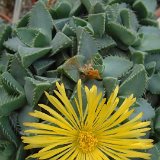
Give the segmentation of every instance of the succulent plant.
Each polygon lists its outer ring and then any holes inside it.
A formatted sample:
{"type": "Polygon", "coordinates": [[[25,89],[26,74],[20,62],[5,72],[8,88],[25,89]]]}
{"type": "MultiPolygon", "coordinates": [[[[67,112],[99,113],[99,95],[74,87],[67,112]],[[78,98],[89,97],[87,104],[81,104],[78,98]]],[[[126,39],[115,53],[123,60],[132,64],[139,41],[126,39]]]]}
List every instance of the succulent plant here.
{"type": "Polygon", "coordinates": [[[30,117],[28,113],[36,109],[38,103],[42,102],[49,103],[44,95],[44,91],[52,93],[57,81],[63,82],[67,89],[67,93],[71,100],[74,96],[75,92],[75,87],[78,79],[82,79],[83,83],[88,86],[96,84],[99,91],[103,92],[104,96],[108,97],[118,84],[120,88],[119,95],[120,100],[124,100],[128,96],[132,94],[137,98],[137,103],[132,107],[135,109],[134,116],[143,111],[144,114],[142,120],[144,121],[148,120],[152,121],[152,129],[147,136],[154,138],[154,148],[146,152],[152,153],[152,159],[155,160],[160,156],[160,100],[160,32],[154,12],[157,4],[156,0],[63,0],[53,1],[50,3],[46,0],[39,0],[27,14],[15,25],[11,25],[0,23],[0,120],[0,151],[2,160],[23,160],[28,155],[23,149],[23,145],[20,138],[26,128],[22,123],[27,121],[36,122],[40,119],[30,117]]]}

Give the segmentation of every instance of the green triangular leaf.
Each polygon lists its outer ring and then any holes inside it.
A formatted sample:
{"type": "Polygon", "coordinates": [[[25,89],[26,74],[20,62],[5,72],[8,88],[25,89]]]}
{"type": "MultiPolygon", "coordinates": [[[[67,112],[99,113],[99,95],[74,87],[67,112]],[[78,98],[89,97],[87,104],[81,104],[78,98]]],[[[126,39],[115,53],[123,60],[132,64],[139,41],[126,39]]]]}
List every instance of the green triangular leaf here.
{"type": "Polygon", "coordinates": [[[104,77],[113,77],[117,78],[122,76],[123,75],[132,67],[133,63],[130,61],[122,57],[114,56],[109,56],[105,58],[104,57],[103,63],[105,68],[103,74],[104,77]]]}
{"type": "Polygon", "coordinates": [[[67,60],[63,65],[58,68],[58,71],[65,74],[66,76],[76,82],[77,82],[80,77],[80,66],[81,68],[84,63],[84,57],[80,55],[77,55],[67,60]]]}
{"type": "Polygon", "coordinates": [[[95,35],[99,37],[102,37],[103,33],[104,35],[105,29],[105,14],[104,13],[101,13],[97,14],[90,14],[88,18],[89,23],[92,25],[94,32],[95,35]]]}
{"type": "Polygon", "coordinates": [[[114,38],[119,40],[123,43],[128,46],[132,45],[137,41],[138,37],[137,33],[133,30],[127,28],[119,24],[114,22],[109,22],[107,26],[109,34],[111,34],[114,38]]]}
{"type": "Polygon", "coordinates": [[[148,86],[149,91],[153,94],[160,94],[160,72],[159,74],[155,74],[150,78],[148,86]]]}
{"type": "MultiPolygon", "coordinates": [[[[51,87],[53,87],[53,83],[51,83],[48,81],[37,80],[29,77],[26,77],[26,82],[24,87],[27,100],[29,105],[34,107],[36,104],[37,106],[37,104],[44,92],[45,91],[49,89],[51,87]]],[[[54,81],[54,82],[55,83],[57,80],[54,81]]]]}
{"type": "Polygon", "coordinates": [[[40,1],[38,1],[34,6],[31,11],[30,16],[29,23],[29,27],[37,29],[41,29],[42,33],[44,33],[50,40],[52,39],[52,35],[53,21],[51,16],[44,3],[40,1]]]}
{"type": "Polygon", "coordinates": [[[144,92],[147,86],[147,74],[143,65],[139,64],[141,65],[135,65],[133,69],[132,70],[131,74],[124,80],[120,86],[120,88],[119,95],[124,96],[128,96],[132,94],[136,97],[141,97],[144,92]]]}
{"type": "Polygon", "coordinates": [[[145,27],[144,26],[140,28],[139,33],[140,34],[144,35],[142,37],[142,38],[140,46],[135,49],[137,49],[142,51],[153,52],[159,52],[160,50],[160,43],[159,39],[160,35],[160,30],[158,28],[154,27],[149,27],[151,26],[145,27]]]}
{"type": "Polygon", "coordinates": [[[4,25],[0,25],[0,49],[3,49],[3,42],[7,40],[10,36],[11,32],[11,27],[8,25],[2,24],[4,25]]]}
{"type": "Polygon", "coordinates": [[[72,41],[72,40],[63,33],[62,32],[58,32],[55,36],[51,43],[52,51],[51,56],[52,56],[61,50],[69,47],[70,45],[71,47],[72,41]]]}
{"type": "Polygon", "coordinates": [[[21,46],[25,47],[26,45],[23,43],[21,41],[18,37],[14,37],[10,39],[8,39],[8,40],[4,42],[4,46],[12,51],[17,52],[19,47],[21,46]]]}
{"type": "Polygon", "coordinates": [[[11,125],[10,125],[8,117],[4,116],[5,117],[0,117],[0,128],[1,132],[4,136],[5,138],[12,142],[13,142],[13,143],[17,148],[19,144],[19,141],[11,127],[11,125]]]}
{"type": "Polygon", "coordinates": [[[149,154],[150,152],[152,154],[151,159],[152,160],[160,160],[160,142],[159,142],[155,144],[153,148],[149,150],[149,154]]]}
{"type": "Polygon", "coordinates": [[[98,48],[96,42],[90,34],[82,28],[78,28],[77,32],[78,48],[78,53],[79,55],[83,55],[85,58],[89,60],[90,59],[98,52],[98,48]]]}
{"type": "Polygon", "coordinates": [[[19,55],[21,59],[23,65],[26,67],[30,66],[33,62],[42,57],[46,55],[46,53],[47,55],[50,49],[51,51],[51,47],[43,48],[35,48],[23,47],[19,47],[18,52],[19,55]]]}
{"type": "Polygon", "coordinates": [[[134,111],[135,110],[131,116],[130,118],[132,119],[133,118],[137,115],[142,112],[142,114],[143,112],[142,121],[150,120],[154,118],[155,116],[155,111],[151,105],[151,104],[148,103],[147,100],[146,100],[142,98],[138,99],[137,98],[137,102],[138,106],[134,107],[134,111]]]}

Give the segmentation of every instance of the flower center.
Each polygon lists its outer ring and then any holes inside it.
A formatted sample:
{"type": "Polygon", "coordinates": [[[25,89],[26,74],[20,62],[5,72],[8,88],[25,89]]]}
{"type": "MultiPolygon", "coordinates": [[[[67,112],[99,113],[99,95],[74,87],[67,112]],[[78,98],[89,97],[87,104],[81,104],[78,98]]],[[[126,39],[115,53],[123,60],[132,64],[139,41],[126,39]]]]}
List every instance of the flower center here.
{"type": "Polygon", "coordinates": [[[97,138],[94,136],[92,132],[82,131],[79,133],[79,138],[78,139],[79,145],[83,152],[86,153],[91,152],[96,146],[98,142],[97,138]]]}

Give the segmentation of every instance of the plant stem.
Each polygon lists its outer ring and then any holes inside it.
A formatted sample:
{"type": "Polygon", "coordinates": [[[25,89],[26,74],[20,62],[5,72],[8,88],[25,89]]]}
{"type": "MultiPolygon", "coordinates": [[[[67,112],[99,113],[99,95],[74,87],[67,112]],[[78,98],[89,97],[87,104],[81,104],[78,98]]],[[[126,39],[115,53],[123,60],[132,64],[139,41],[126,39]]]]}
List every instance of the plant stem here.
{"type": "Polygon", "coordinates": [[[22,5],[22,0],[16,0],[16,2],[14,8],[13,19],[13,23],[16,23],[18,20],[20,16],[20,13],[22,5]]]}

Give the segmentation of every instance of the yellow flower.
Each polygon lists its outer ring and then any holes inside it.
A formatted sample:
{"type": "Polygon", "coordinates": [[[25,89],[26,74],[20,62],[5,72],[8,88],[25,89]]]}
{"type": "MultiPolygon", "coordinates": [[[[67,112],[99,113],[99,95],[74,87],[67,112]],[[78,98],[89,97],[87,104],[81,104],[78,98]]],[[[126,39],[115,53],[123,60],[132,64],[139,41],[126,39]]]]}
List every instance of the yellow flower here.
{"type": "Polygon", "coordinates": [[[46,93],[47,98],[56,109],[54,110],[43,104],[38,104],[46,113],[36,110],[29,115],[45,120],[43,123],[24,123],[25,126],[33,127],[24,132],[31,135],[29,136],[22,136],[23,142],[28,144],[25,149],[39,148],[39,152],[29,156],[33,158],[55,160],[107,160],[111,159],[120,160],[128,160],[134,158],[150,159],[150,154],[144,152],[143,150],[151,148],[153,145],[151,139],[141,139],[140,137],[146,135],[146,131],[150,130],[149,126],[151,122],[141,122],[142,113],[139,114],[131,120],[128,121],[128,117],[134,112],[134,109],[129,110],[130,106],[137,100],[132,95],[124,100],[120,107],[116,109],[120,99],[117,96],[119,88],[118,86],[111,95],[107,102],[105,98],[102,97],[102,93],[98,93],[95,85],[90,89],[85,86],[85,95],[82,96],[82,89],[81,80],[79,80],[77,87],[77,98],[75,98],[75,104],[72,105],[66,94],[65,89],[63,84],[55,83],[59,91],[54,91],[57,97],[50,95],[46,93]],[[86,96],[87,103],[84,107],[84,98],[86,96]]]}

